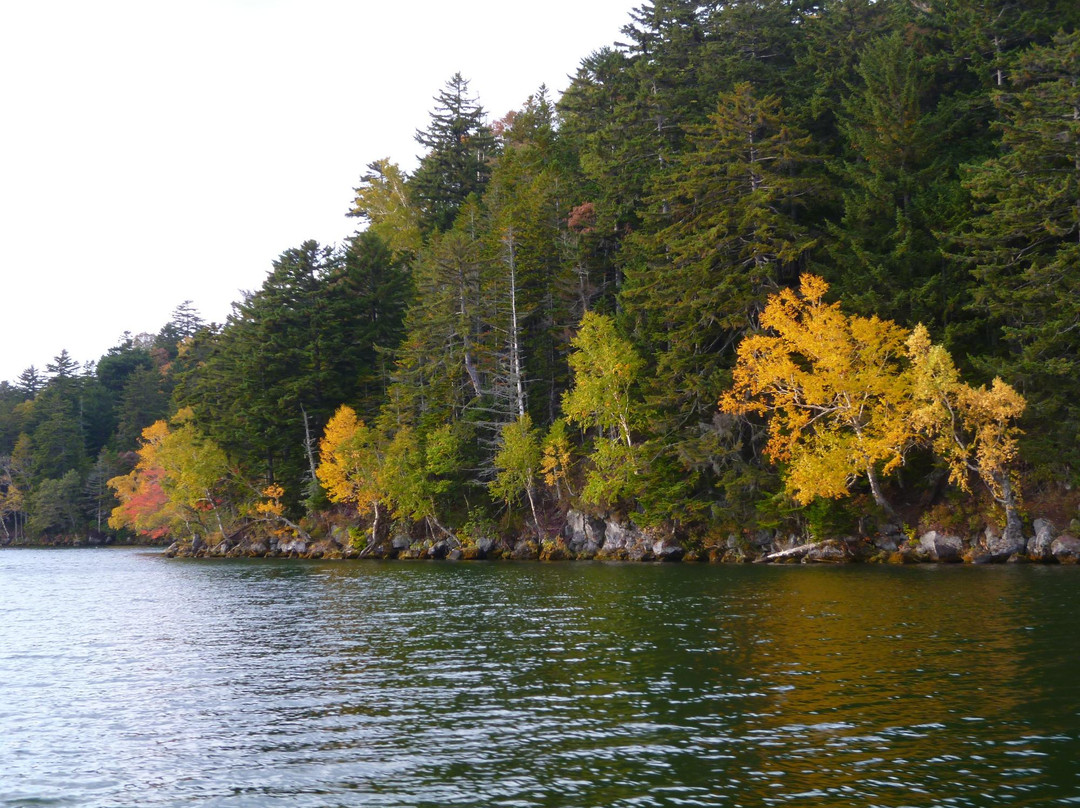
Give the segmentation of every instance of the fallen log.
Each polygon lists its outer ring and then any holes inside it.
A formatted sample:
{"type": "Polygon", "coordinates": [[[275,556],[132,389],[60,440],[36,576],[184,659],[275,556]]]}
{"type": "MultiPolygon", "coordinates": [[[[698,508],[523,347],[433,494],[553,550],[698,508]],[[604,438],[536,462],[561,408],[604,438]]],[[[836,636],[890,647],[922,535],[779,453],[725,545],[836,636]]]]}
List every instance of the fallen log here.
{"type": "Polygon", "coordinates": [[[796,558],[802,558],[813,549],[824,543],[816,541],[785,550],[767,554],[756,559],[753,563],[768,563],[781,560],[796,558]]]}

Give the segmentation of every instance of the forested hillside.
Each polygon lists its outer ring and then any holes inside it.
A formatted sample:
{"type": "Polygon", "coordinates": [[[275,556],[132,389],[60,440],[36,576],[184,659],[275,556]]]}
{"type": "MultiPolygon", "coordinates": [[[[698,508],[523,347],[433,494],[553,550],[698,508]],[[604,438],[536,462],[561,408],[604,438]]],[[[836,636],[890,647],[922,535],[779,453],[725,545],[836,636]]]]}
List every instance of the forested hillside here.
{"type": "Polygon", "coordinates": [[[80,367],[67,354],[0,387],[0,541],[16,542],[92,534],[218,540],[247,532],[312,536],[332,523],[351,525],[361,546],[394,530],[464,544],[497,534],[554,538],[568,509],[623,518],[691,541],[768,527],[813,534],[865,530],[874,520],[915,523],[934,508],[973,528],[1022,519],[1024,498],[1068,498],[1080,464],[1080,5],[1062,0],[742,0],[726,3],[657,0],[632,10],[621,42],[587,55],[560,99],[539,88],[515,112],[492,118],[460,74],[445,83],[417,140],[425,153],[413,173],[376,154],[354,190],[358,233],[344,245],[301,244],[279,256],[262,287],[238,301],[225,324],[206,324],[185,304],[158,335],[127,338],[95,363],[80,367]]]}

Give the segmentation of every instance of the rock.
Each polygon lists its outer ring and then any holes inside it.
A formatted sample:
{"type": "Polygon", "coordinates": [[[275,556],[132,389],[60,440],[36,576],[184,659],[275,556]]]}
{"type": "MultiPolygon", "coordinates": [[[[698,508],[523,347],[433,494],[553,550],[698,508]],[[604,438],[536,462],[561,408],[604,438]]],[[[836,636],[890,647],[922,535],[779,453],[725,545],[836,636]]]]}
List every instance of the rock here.
{"type": "Polygon", "coordinates": [[[1059,535],[1052,543],[1050,551],[1054,559],[1063,563],[1076,563],[1080,558],[1080,540],[1068,533],[1059,535]]]}
{"type": "Polygon", "coordinates": [[[330,538],[325,538],[314,543],[308,548],[307,557],[315,559],[321,558],[330,559],[334,559],[342,557],[342,548],[337,542],[330,538]]]}
{"type": "Polygon", "coordinates": [[[488,537],[483,537],[475,541],[476,557],[483,559],[488,557],[494,548],[496,543],[495,539],[488,537]]]}
{"type": "Polygon", "coordinates": [[[900,527],[894,524],[883,524],[874,535],[870,536],[870,542],[878,551],[890,554],[896,552],[903,543],[906,537],[900,527]]]}
{"type": "Polygon", "coordinates": [[[397,531],[392,534],[390,544],[394,553],[402,553],[409,549],[412,543],[410,536],[406,532],[397,531]]]}
{"type": "Polygon", "coordinates": [[[900,565],[913,564],[918,562],[915,551],[909,547],[905,547],[889,555],[886,560],[887,563],[900,565]]]}
{"type": "Polygon", "coordinates": [[[266,555],[269,551],[269,546],[264,542],[260,540],[257,540],[250,543],[247,547],[246,554],[250,557],[261,557],[266,555]]]}
{"type": "Polygon", "coordinates": [[[989,556],[995,561],[1004,561],[1012,554],[1026,552],[1026,542],[1019,532],[1007,530],[1002,534],[993,526],[988,526],[984,533],[983,543],[989,556]]]}
{"type": "Polygon", "coordinates": [[[764,529],[760,529],[751,537],[751,543],[753,547],[766,551],[771,548],[776,549],[788,549],[776,547],[775,543],[780,540],[780,537],[772,531],[764,529]]]}
{"type": "Polygon", "coordinates": [[[296,538],[291,540],[281,541],[279,544],[279,552],[284,555],[291,555],[302,556],[308,552],[308,544],[302,539],[296,538]]]}
{"type": "Polygon", "coordinates": [[[602,520],[587,515],[580,511],[573,509],[567,512],[566,521],[561,534],[565,541],[570,552],[577,557],[588,558],[594,557],[599,551],[605,540],[605,526],[602,520]]]}
{"type": "Polygon", "coordinates": [[[573,558],[568,546],[564,540],[559,539],[554,541],[546,540],[542,542],[539,556],[541,561],[556,561],[569,560],[573,558]]]}
{"type": "Polygon", "coordinates": [[[446,540],[440,540],[427,549],[425,554],[428,558],[435,559],[442,559],[446,557],[450,548],[446,540]]]}
{"type": "Polygon", "coordinates": [[[511,558],[517,560],[535,560],[539,558],[540,552],[540,548],[536,541],[531,539],[522,539],[516,543],[511,553],[511,558]]]}
{"type": "Polygon", "coordinates": [[[446,554],[446,559],[452,561],[457,561],[462,559],[464,554],[460,548],[455,548],[446,554]]]}
{"type": "Polygon", "coordinates": [[[207,545],[203,539],[197,535],[192,536],[191,551],[193,555],[198,553],[205,549],[207,545]]]}
{"type": "Polygon", "coordinates": [[[1052,546],[1057,536],[1057,531],[1052,522],[1046,519],[1041,518],[1034,520],[1035,535],[1027,541],[1027,552],[1030,557],[1049,561],[1052,556],[1052,546]]]}
{"type": "Polygon", "coordinates": [[[607,555],[625,555],[627,551],[635,542],[636,537],[635,528],[631,525],[625,525],[617,521],[609,519],[604,524],[604,539],[601,551],[607,555]]]}
{"type": "Polygon", "coordinates": [[[828,540],[819,543],[813,547],[803,556],[802,563],[829,563],[833,564],[848,563],[854,560],[854,556],[848,541],[842,540],[828,540]]]}
{"type": "Polygon", "coordinates": [[[936,531],[929,531],[919,538],[919,551],[932,560],[942,562],[954,562],[959,561],[964,550],[964,543],[960,537],[941,534],[936,531]]]}
{"type": "Polygon", "coordinates": [[[176,557],[179,552],[180,546],[178,542],[174,542],[168,546],[164,552],[165,557],[173,558],[176,557]]]}
{"type": "Polygon", "coordinates": [[[672,537],[668,537],[655,540],[652,545],[652,554],[655,559],[665,562],[673,562],[680,561],[685,554],[685,548],[677,541],[672,537]]]}

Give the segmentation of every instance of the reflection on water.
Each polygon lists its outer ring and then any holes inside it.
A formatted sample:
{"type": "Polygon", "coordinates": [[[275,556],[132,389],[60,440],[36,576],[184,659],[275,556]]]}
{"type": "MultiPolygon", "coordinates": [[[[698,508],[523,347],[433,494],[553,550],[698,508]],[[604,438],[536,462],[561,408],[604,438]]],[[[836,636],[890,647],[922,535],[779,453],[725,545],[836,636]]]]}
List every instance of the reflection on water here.
{"type": "Polygon", "coordinates": [[[1080,568],[879,568],[699,567],[687,565],[190,562],[127,550],[0,552],[0,805],[473,806],[911,806],[1040,805],[1080,803],[1080,691],[1075,624],[1080,568]]]}

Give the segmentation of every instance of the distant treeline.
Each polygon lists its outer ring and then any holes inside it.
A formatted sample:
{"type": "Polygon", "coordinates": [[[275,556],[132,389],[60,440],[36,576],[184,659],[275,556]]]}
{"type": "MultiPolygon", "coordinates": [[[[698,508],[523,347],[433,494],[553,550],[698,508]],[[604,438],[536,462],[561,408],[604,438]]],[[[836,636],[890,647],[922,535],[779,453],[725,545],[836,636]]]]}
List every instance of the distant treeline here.
{"type": "MultiPolygon", "coordinates": [[[[389,159],[375,160],[359,180],[352,212],[366,227],[343,245],[302,244],[281,254],[262,287],[237,303],[225,324],[207,324],[185,303],[159,334],[128,337],[95,363],[80,367],[67,354],[0,387],[0,542],[110,534],[214,536],[254,527],[302,533],[330,512],[378,528],[393,520],[436,535],[472,536],[487,530],[543,530],[569,507],[624,515],[691,535],[768,526],[844,531],[869,512],[902,517],[941,501],[955,514],[1001,505],[1001,485],[1021,481],[1030,496],[1073,485],[1080,455],[1080,3],[955,0],[742,0],[722,3],[658,0],[631,11],[622,42],[587,55],[560,100],[539,89],[515,111],[493,122],[458,74],[448,80],[417,139],[426,152],[411,175],[389,159]],[[813,275],[846,315],[896,326],[895,339],[919,330],[975,392],[995,379],[1016,397],[1001,412],[978,415],[1012,440],[1021,409],[1019,452],[1005,451],[984,502],[964,491],[981,474],[975,435],[966,472],[941,440],[945,427],[923,430],[873,457],[842,434],[871,427],[860,410],[840,428],[812,414],[770,428],[770,410],[732,401],[739,347],[748,336],[782,333],[760,321],[767,304],[813,275]],[[843,486],[815,492],[792,480],[811,449],[843,486]]],[[[896,349],[886,359],[899,374],[913,372],[912,355],[896,349]]],[[[794,351],[791,372],[812,370],[808,354],[794,351]]],[[[909,404],[920,394],[902,385],[887,393],[909,404]]],[[[860,351],[858,329],[844,337],[860,351]]]]}

